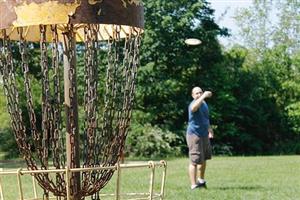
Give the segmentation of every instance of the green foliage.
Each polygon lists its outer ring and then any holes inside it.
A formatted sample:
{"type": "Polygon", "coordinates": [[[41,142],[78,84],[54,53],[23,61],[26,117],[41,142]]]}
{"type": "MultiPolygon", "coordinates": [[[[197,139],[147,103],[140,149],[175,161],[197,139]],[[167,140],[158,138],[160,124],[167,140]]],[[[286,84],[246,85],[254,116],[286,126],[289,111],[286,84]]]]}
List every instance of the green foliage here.
{"type": "Polygon", "coordinates": [[[299,21],[300,17],[300,7],[298,1],[290,0],[284,1],[253,1],[252,6],[238,10],[234,18],[240,30],[239,35],[239,40],[242,40],[245,46],[251,49],[255,52],[256,56],[260,58],[262,53],[264,53],[267,49],[284,45],[286,47],[286,51],[291,54],[295,54],[299,53],[300,43],[299,44],[300,30],[300,25],[299,21]]]}
{"type": "Polygon", "coordinates": [[[9,128],[0,129],[0,141],[2,141],[0,147],[0,151],[3,152],[4,152],[3,158],[5,159],[9,159],[16,158],[19,156],[19,152],[15,139],[13,135],[14,135],[11,129],[9,128]]]}
{"type": "Polygon", "coordinates": [[[0,114],[1,128],[4,129],[8,129],[10,126],[10,118],[6,108],[6,98],[3,91],[3,87],[0,87],[0,114]]]}
{"type": "Polygon", "coordinates": [[[293,131],[299,134],[300,132],[300,102],[295,102],[297,103],[293,103],[287,106],[286,108],[289,120],[291,126],[293,131]]]}
{"type": "Polygon", "coordinates": [[[139,72],[137,92],[137,109],[145,113],[151,113],[149,119],[149,123],[163,127],[180,134],[184,128],[183,122],[186,121],[186,107],[190,99],[190,90],[194,85],[208,86],[207,79],[209,79],[208,74],[214,66],[222,59],[220,46],[215,37],[226,34],[226,30],[218,27],[213,20],[213,12],[206,1],[202,1],[194,0],[190,1],[186,0],[175,1],[150,0],[152,1],[145,1],[145,31],[142,44],[141,55],[141,66],[139,72]],[[194,47],[190,47],[185,44],[184,40],[190,37],[201,38],[202,45],[194,47]]]}
{"type": "Polygon", "coordinates": [[[18,157],[19,152],[15,141],[14,134],[10,126],[10,118],[6,108],[6,98],[4,95],[3,89],[1,86],[0,91],[0,119],[1,123],[0,134],[0,141],[2,141],[0,144],[0,152],[2,152],[4,153],[3,157],[5,158],[3,159],[14,158],[18,157]]]}
{"type": "MultiPolygon", "coordinates": [[[[216,137],[217,144],[223,144],[231,146],[234,153],[243,154],[264,154],[281,153],[283,144],[289,141],[294,141],[298,136],[295,135],[299,118],[298,119],[296,107],[289,106],[299,101],[297,90],[299,84],[296,76],[297,72],[294,59],[286,52],[285,48],[278,47],[271,50],[266,50],[258,60],[254,59],[251,49],[247,49],[236,46],[225,54],[229,62],[235,67],[231,73],[236,75],[232,85],[223,93],[234,96],[226,99],[226,95],[223,96],[223,100],[216,102],[219,107],[223,109],[218,116],[218,134],[216,137]],[[232,108],[226,109],[228,103],[234,106],[232,108]],[[229,116],[224,115],[228,112],[229,116]]],[[[296,144],[295,141],[290,143],[296,144]]]]}
{"type": "MultiPolygon", "coordinates": [[[[241,154],[252,154],[299,153],[300,121],[300,66],[299,31],[293,31],[299,29],[299,5],[293,1],[279,2],[254,1],[253,6],[238,13],[236,18],[241,30],[241,40],[245,42],[243,47],[236,45],[226,50],[222,49],[216,37],[229,35],[226,28],[221,28],[214,22],[214,12],[207,1],[191,0],[166,1],[160,0],[144,0],[145,10],[145,31],[143,37],[141,49],[141,66],[139,70],[136,101],[132,119],[133,124],[128,135],[127,146],[127,153],[131,156],[157,157],[177,155],[181,152],[186,152],[185,133],[187,123],[187,107],[191,100],[190,91],[196,85],[213,92],[213,97],[207,100],[210,109],[211,121],[215,131],[214,146],[215,153],[224,155],[241,154]],[[183,40],[194,37],[202,41],[201,45],[195,46],[187,46],[183,40]],[[278,8],[278,23],[274,25],[270,18],[271,9],[278,8]]],[[[30,68],[32,79],[33,96],[36,112],[40,113],[41,88],[40,79],[39,57],[33,47],[39,44],[33,44],[30,48],[30,68]]],[[[82,86],[85,81],[84,68],[83,45],[78,44],[78,73],[79,113],[80,121],[84,120],[85,113],[82,107],[85,88],[82,86]]],[[[1,137],[8,140],[8,136],[12,137],[9,127],[8,115],[4,109],[5,100],[4,96],[0,96],[2,130],[1,137]]],[[[104,76],[107,62],[104,58],[105,50],[101,50],[99,70],[101,74],[99,85],[100,94],[104,95],[104,76]]],[[[18,87],[22,84],[23,80],[19,64],[20,56],[16,47],[13,49],[20,76],[17,77],[18,87]]],[[[29,128],[26,102],[22,100],[21,104],[25,121],[29,128]]],[[[20,96],[24,98],[24,89],[21,89],[20,96]]],[[[0,148],[8,149],[1,143],[0,148]]],[[[37,115],[37,120],[41,121],[41,116],[37,115]]],[[[81,131],[84,124],[80,124],[81,131]]]]}
{"type": "Polygon", "coordinates": [[[232,146],[224,144],[216,144],[212,145],[212,151],[214,155],[225,156],[231,156],[233,155],[232,150],[232,146]]]}
{"type": "Polygon", "coordinates": [[[181,151],[180,143],[182,145],[182,140],[175,134],[167,130],[164,130],[156,126],[152,126],[149,124],[142,125],[140,124],[132,124],[131,129],[127,137],[126,144],[126,153],[131,157],[143,157],[151,159],[152,158],[160,158],[168,156],[176,156],[180,155],[181,151]]]}
{"type": "MultiPolygon", "coordinates": [[[[39,51],[35,48],[39,48],[39,44],[29,43],[28,46],[28,63],[30,70],[28,75],[30,78],[30,83],[32,94],[33,105],[35,110],[37,122],[41,122],[41,106],[42,92],[40,80],[41,78],[41,71],[39,57],[39,51]]],[[[6,98],[4,94],[3,87],[3,83],[1,79],[0,100],[0,112],[1,110],[0,119],[1,120],[0,137],[1,141],[7,141],[0,144],[0,151],[4,151],[4,158],[15,158],[19,156],[19,151],[15,141],[14,133],[11,128],[10,121],[10,117],[7,109],[6,102],[6,98]]],[[[29,134],[30,124],[27,106],[26,96],[24,84],[24,78],[22,70],[21,61],[21,56],[18,47],[17,42],[12,42],[12,50],[14,61],[14,66],[16,70],[16,77],[15,75],[16,82],[16,88],[18,89],[19,103],[20,108],[22,111],[22,119],[24,120],[24,124],[26,128],[27,134],[29,134]]],[[[41,123],[38,123],[37,128],[41,131],[41,123]]],[[[31,142],[30,138],[27,142],[31,142]]]]}
{"type": "MultiPolygon", "coordinates": [[[[299,4],[291,1],[283,2],[277,2],[255,1],[250,8],[240,10],[236,15],[236,19],[240,29],[240,38],[244,43],[245,47],[235,46],[226,52],[223,64],[228,65],[232,65],[234,70],[229,73],[236,75],[231,85],[224,90],[224,94],[233,96],[229,98],[224,98],[227,95],[222,95],[224,101],[213,102],[213,105],[222,108],[222,112],[218,111],[218,121],[216,124],[220,133],[216,138],[216,144],[226,144],[232,147],[234,153],[243,154],[257,154],[288,153],[297,153],[297,148],[290,148],[296,146],[299,139],[299,88],[300,84],[299,79],[299,53],[298,32],[293,31],[299,28],[299,20],[297,20],[299,13],[299,4]],[[278,21],[272,19],[271,11],[276,8],[278,15],[278,21]],[[235,106],[226,110],[226,103],[230,103],[235,106]]],[[[222,76],[225,80],[232,75],[223,74],[222,76]]]]}

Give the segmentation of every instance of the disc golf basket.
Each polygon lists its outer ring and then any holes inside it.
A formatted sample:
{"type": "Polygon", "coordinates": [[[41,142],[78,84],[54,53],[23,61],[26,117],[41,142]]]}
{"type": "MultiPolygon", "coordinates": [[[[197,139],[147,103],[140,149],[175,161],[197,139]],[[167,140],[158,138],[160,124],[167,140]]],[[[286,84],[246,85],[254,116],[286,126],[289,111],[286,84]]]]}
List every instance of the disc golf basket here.
{"type": "Polygon", "coordinates": [[[48,198],[49,192],[53,193],[58,199],[66,199],[68,190],[72,200],[84,199],[88,195],[97,200],[97,192],[107,184],[115,171],[109,167],[119,162],[123,149],[130,121],[134,97],[137,67],[139,63],[139,55],[140,37],[143,27],[143,6],[139,0],[0,0],[0,64],[5,95],[7,99],[7,106],[16,142],[29,170],[65,169],[84,168],[102,166],[108,169],[104,169],[72,173],[68,182],[64,178],[66,174],[57,172],[54,176],[42,172],[32,174],[44,191],[44,199],[48,198]],[[29,52],[39,50],[38,58],[40,65],[40,75],[39,90],[32,85],[36,79],[31,65],[29,52]],[[40,98],[40,111],[36,109],[34,91],[41,91],[40,98]],[[84,52],[82,68],[80,68],[77,60],[78,52],[84,52]],[[80,70],[85,72],[83,78],[78,76],[80,70]],[[79,119],[80,108],[85,116],[79,119]],[[84,87],[80,93],[78,87],[84,87]],[[80,79],[82,84],[77,84],[80,79]]]}

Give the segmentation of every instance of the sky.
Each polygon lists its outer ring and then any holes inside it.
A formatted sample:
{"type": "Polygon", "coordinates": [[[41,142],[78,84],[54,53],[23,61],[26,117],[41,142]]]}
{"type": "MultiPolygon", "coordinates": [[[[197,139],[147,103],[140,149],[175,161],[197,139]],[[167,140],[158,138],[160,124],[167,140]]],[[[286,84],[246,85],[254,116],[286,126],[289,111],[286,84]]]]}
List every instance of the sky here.
{"type": "Polygon", "coordinates": [[[235,23],[233,17],[237,9],[242,8],[246,8],[251,6],[252,0],[209,0],[207,1],[211,3],[211,9],[212,7],[215,11],[215,20],[217,24],[221,27],[225,27],[231,29],[231,33],[233,37],[229,38],[219,38],[220,42],[225,46],[229,45],[230,41],[231,40],[238,35],[238,28],[235,23]],[[225,13],[226,13],[222,19],[219,18],[225,13]]]}

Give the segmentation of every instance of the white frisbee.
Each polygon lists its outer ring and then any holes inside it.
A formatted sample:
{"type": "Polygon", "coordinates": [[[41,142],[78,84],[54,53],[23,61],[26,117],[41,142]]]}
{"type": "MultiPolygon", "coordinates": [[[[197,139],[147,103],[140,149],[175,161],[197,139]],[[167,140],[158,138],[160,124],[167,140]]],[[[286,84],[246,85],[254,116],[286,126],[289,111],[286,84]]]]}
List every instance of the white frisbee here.
{"type": "Polygon", "coordinates": [[[193,38],[189,38],[185,40],[185,43],[188,45],[197,45],[201,44],[201,41],[199,39],[193,38]]]}

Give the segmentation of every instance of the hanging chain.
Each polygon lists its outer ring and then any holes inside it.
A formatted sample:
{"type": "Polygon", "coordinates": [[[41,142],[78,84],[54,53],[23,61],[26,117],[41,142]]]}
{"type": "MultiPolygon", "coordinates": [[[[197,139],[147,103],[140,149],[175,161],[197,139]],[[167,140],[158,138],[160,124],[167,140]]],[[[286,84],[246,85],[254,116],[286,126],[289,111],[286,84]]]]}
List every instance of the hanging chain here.
{"type": "MultiPolygon", "coordinates": [[[[76,63],[75,65],[76,57],[76,53],[75,34],[75,30],[72,24],[68,24],[65,28],[66,28],[66,32],[64,33],[65,55],[68,60],[69,64],[69,70],[67,71],[69,87],[64,89],[68,89],[69,94],[68,98],[70,102],[66,107],[67,126],[67,130],[70,144],[70,164],[69,162],[70,168],[75,168],[79,167],[79,145],[77,144],[79,139],[78,121],[77,98],[76,74],[76,63]]],[[[70,191],[72,196],[76,196],[76,198],[80,198],[80,194],[78,193],[80,189],[80,175],[78,171],[72,174],[70,181],[70,191]]]]}
{"type": "MultiPolygon", "coordinates": [[[[27,108],[29,116],[30,122],[31,133],[33,136],[34,143],[37,150],[38,158],[40,159],[41,167],[42,169],[46,169],[46,165],[45,165],[43,157],[43,150],[41,147],[40,142],[41,140],[37,131],[36,124],[36,119],[34,111],[33,101],[29,76],[28,58],[27,45],[26,41],[23,35],[23,28],[18,28],[18,32],[20,37],[19,49],[21,56],[21,64],[23,72],[24,78],[25,93],[27,101],[27,108]]],[[[49,180],[48,174],[36,174],[35,176],[38,181],[43,187],[43,188],[47,188],[47,190],[51,190],[51,186],[53,189],[53,184],[51,180],[49,180]]],[[[29,158],[25,158],[28,166],[31,170],[34,170],[39,169],[38,168],[33,160],[35,158],[32,154],[29,158]]],[[[28,145],[26,151],[30,152],[31,151],[31,147],[29,143],[27,141],[28,145]]],[[[19,123],[22,124],[22,122],[19,123]]],[[[26,138],[26,136],[23,137],[26,138]]]]}
{"type": "Polygon", "coordinates": [[[95,32],[95,28],[92,24],[85,27],[85,91],[84,96],[85,124],[86,143],[85,148],[86,152],[85,157],[84,167],[88,167],[91,166],[91,163],[94,163],[94,151],[95,139],[97,124],[97,90],[98,78],[97,57],[97,53],[96,49],[97,43],[97,35],[95,32]]]}
{"type": "MultiPolygon", "coordinates": [[[[41,61],[40,61],[42,76],[42,133],[43,131],[42,138],[42,145],[43,153],[42,158],[44,165],[42,168],[42,170],[44,166],[46,170],[47,169],[48,161],[48,153],[49,149],[48,147],[50,134],[52,130],[51,129],[52,122],[51,115],[51,111],[49,103],[49,94],[50,90],[49,85],[49,80],[48,63],[47,54],[46,33],[46,26],[44,25],[40,25],[40,37],[41,61]]],[[[48,190],[44,189],[44,192],[43,199],[48,200],[49,195],[48,190]]],[[[48,174],[45,175],[48,176],[48,174]]]]}
{"type": "MultiPolygon", "coordinates": [[[[17,87],[17,83],[15,77],[16,72],[13,63],[12,53],[11,46],[9,39],[4,30],[4,49],[5,61],[3,69],[3,78],[4,90],[6,97],[7,95],[8,111],[11,116],[11,121],[17,143],[21,153],[22,153],[29,169],[32,170],[36,170],[37,168],[35,160],[35,156],[31,153],[31,145],[27,140],[26,129],[22,117],[22,113],[20,107],[19,100],[19,96],[17,87]]],[[[26,63],[26,47],[25,42],[22,35],[23,32],[21,28],[17,31],[20,35],[20,39],[19,47],[21,55],[23,72],[28,72],[28,66],[26,63]]],[[[41,182],[46,179],[41,173],[35,176],[39,182],[41,182]]],[[[30,85],[27,79],[25,77],[24,83],[25,87],[29,87],[30,85]]]]}
{"type": "MultiPolygon", "coordinates": [[[[52,103],[53,110],[53,118],[54,122],[53,126],[54,126],[52,141],[53,161],[53,165],[56,169],[60,169],[60,168],[65,166],[65,154],[63,142],[64,142],[64,138],[62,137],[61,126],[62,121],[61,112],[61,87],[60,82],[61,84],[60,76],[59,61],[58,38],[57,28],[56,24],[51,26],[52,38],[52,67],[54,71],[53,78],[54,95],[52,103]]],[[[57,173],[56,178],[57,190],[62,192],[66,188],[66,184],[64,178],[63,179],[63,174],[57,173]]]]}
{"type": "MultiPolygon", "coordinates": [[[[131,112],[134,101],[134,97],[137,69],[139,62],[139,52],[138,48],[140,47],[140,33],[138,32],[133,33],[134,29],[128,34],[125,40],[123,51],[123,63],[120,65],[120,55],[122,55],[118,46],[120,42],[120,33],[118,27],[117,27],[114,32],[113,36],[108,41],[108,61],[106,81],[105,106],[103,112],[103,122],[102,133],[99,133],[101,141],[97,138],[96,147],[96,152],[98,151],[102,153],[96,153],[97,159],[104,165],[113,165],[119,161],[120,155],[123,150],[131,116],[131,112]]],[[[103,187],[113,174],[113,171],[101,171],[96,174],[96,183],[93,188],[96,192],[92,197],[93,200],[99,200],[99,190],[103,187]]]]}
{"type": "MultiPolygon", "coordinates": [[[[114,26],[107,44],[107,65],[104,97],[104,106],[100,107],[98,86],[99,82],[98,54],[99,50],[98,36],[100,32],[100,25],[86,25],[85,30],[85,80],[84,103],[85,118],[84,123],[84,152],[83,167],[104,166],[112,166],[117,163],[124,148],[124,144],[130,122],[135,90],[137,69],[139,62],[140,33],[133,29],[127,35],[124,41],[121,37],[121,26],[114,26]]],[[[46,26],[40,26],[41,45],[42,91],[42,126],[43,132],[42,136],[37,130],[29,75],[27,47],[21,28],[19,29],[20,39],[20,50],[24,77],[25,93],[27,101],[27,109],[30,120],[30,129],[37,154],[43,169],[47,168],[49,156],[53,157],[53,166],[58,169],[64,167],[66,163],[66,157],[63,151],[64,149],[62,129],[63,127],[61,109],[61,85],[59,63],[59,52],[57,26],[51,26],[52,38],[52,66],[49,71],[46,38],[47,33],[46,26]],[[50,78],[53,82],[53,97],[51,93],[50,78]],[[53,74],[52,79],[49,77],[53,74]]],[[[13,65],[9,41],[6,36],[0,49],[4,51],[5,59],[1,58],[0,65],[5,67],[2,68],[4,91],[7,97],[8,109],[12,119],[12,124],[18,145],[30,169],[37,169],[30,145],[26,139],[26,129],[23,122],[19,102],[19,97],[14,76],[15,72],[13,65]]],[[[66,110],[67,128],[70,140],[71,152],[71,168],[77,167],[77,158],[76,135],[79,131],[77,121],[78,115],[77,110],[76,69],[73,63],[76,51],[74,44],[71,38],[75,38],[72,25],[67,25],[64,35],[66,48],[64,53],[71,65],[67,76],[69,84],[68,89],[70,105],[66,110]]],[[[78,190],[77,179],[73,172],[70,181],[71,194],[81,198],[92,195],[92,199],[99,200],[99,192],[112,177],[114,170],[98,170],[90,172],[82,173],[82,188],[78,190]]],[[[48,176],[41,174],[36,175],[37,180],[46,191],[43,199],[48,199],[48,190],[60,197],[56,199],[66,198],[66,184],[63,173],[57,173],[55,178],[56,184],[48,176]]]]}
{"type": "MultiPolygon", "coordinates": [[[[106,74],[106,86],[104,99],[103,122],[101,137],[98,138],[97,144],[100,151],[101,152],[95,156],[98,156],[97,160],[101,162],[101,164],[106,165],[114,165],[116,162],[112,158],[113,152],[115,148],[114,146],[116,137],[115,136],[114,128],[117,128],[115,122],[116,110],[117,98],[116,100],[117,92],[117,82],[119,81],[116,76],[117,75],[117,71],[119,64],[119,48],[118,44],[120,41],[120,31],[119,27],[114,26],[112,34],[108,40],[108,52],[107,56],[108,58],[108,62],[106,74]]],[[[112,170],[107,171],[102,171],[101,173],[97,173],[96,179],[99,183],[99,189],[110,179],[113,174],[112,170]]]]}
{"type": "MultiPolygon", "coordinates": [[[[84,144],[84,160],[83,167],[93,167],[95,164],[94,157],[95,159],[95,140],[97,124],[97,93],[98,75],[97,52],[96,48],[97,44],[97,35],[96,33],[97,25],[88,25],[84,28],[85,38],[85,81],[84,104],[85,117],[84,124],[84,137],[85,135],[84,144]]],[[[93,172],[82,172],[82,196],[84,196],[89,186],[90,177],[93,172]]]]}
{"type": "Polygon", "coordinates": [[[22,112],[20,108],[19,95],[15,78],[15,69],[12,54],[11,43],[7,35],[5,30],[2,30],[3,36],[3,53],[4,57],[2,60],[3,64],[2,69],[4,93],[6,97],[7,101],[7,105],[8,111],[11,117],[11,124],[14,131],[15,138],[18,145],[20,151],[23,155],[27,164],[28,168],[32,169],[36,168],[32,155],[30,151],[30,146],[26,140],[26,129],[23,122],[22,116],[22,112]]]}
{"type": "Polygon", "coordinates": [[[104,142],[106,141],[102,141],[101,145],[101,149],[103,149],[103,153],[104,157],[102,158],[102,162],[106,163],[109,155],[105,151],[109,150],[114,138],[115,133],[113,129],[114,125],[115,118],[116,112],[115,113],[116,105],[116,93],[117,95],[116,86],[116,82],[119,80],[116,80],[117,68],[118,67],[119,55],[117,54],[118,50],[118,44],[117,40],[119,40],[120,32],[120,31],[115,28],[113,30],[113,35],[109,38],[108,43],[108,62],[106,78],[106,91],[104,99],[105,99],[105,105],[103,113],[103,137],[108,141],[112,141],[109,143],[104,142]]]}
{"type": "Polygon", "coordinates": [[[40,39],[41,59],[42,83],[42,127],[43,137],[42,142],[43,154],[43,158],[42,158],[45,165],[47,165],[48,161],[48,153],[49,149],[48,146],[51,132],[53,131],[53,119],[51,106],[49,100],[50,102],[50,96],[49,77],[48,60],[47,53],[46,32],[46,26],[44,25],[40,25],[40,35],[41,41],[40,39]]]}
{"type": "MultiPolygon", "coordinates": [[[[122,135],[120,127],[120,121],[122,113],[122,109],[124,94],[123,96],[124,89],[123,87],[125,83],[123,69],[124,65],[121,64],[121,60],[120,56],[122,51],[121,52],[120,41],[120,33],[121,29],[120,26],[116,26],[114,34],[115,42],[115,46],[113,51],[114,57],[114,63],[113,80],[115,80],[113,87],[114,87],[113,94],[112,102],[114,103],[112,120],[113,124],[111,137],[113,135],[113,139],[111,143],[111,151],[113,151],[109,153],[109,158],[110,162],[117,163],[120,157],[120,152],[119,148],[121,147],[120,142],[120,138],[122,135]]],[[[126,54],[126,48],[127,38],[125,41],[125,50],[124,48],[123,52],[125,51],[126,54]]],[[[123,64],[125,59],[126,55],[124,55],[123,64]]]]}
{"type": "MultiPolygon", "coordinates": [[[[43,150],[40,143],[41,139],[36,126],[36,116],[34,110],[32,94],[31,89],[31,85],[29,76],[28,59],[27,44],[23,35],[23,28],[18,28],[18,31],[20,36],[20,40],[19,49],[21,56],[21,64],[23,72],[24,79],[25,93],[27,101],[27,108],[30,121],[30,130],[32,134],[36,149],[40,159],[42,159],[43,155],[43,150]]],[[[45,166],[42,160],[42,167],[46,167],[45,166]]]]}
{"type": "Polygon", "coordinates": [[[128,92],[126,95],[126,103],[124,103],[124,112],[125,114],[123,118],[124,124],[125,129],[126,129],[124,133],[126,138],[127,132],[127,131],[131,118],[131,112],[133,107],[135,95],[136,84],[136,80],[138,67],[140,63],[139,56],[139,51],[141,43],[141,39],[140,32],[135,30],[132,30],[136,32],[136,36],[131,40],[131,44],[130,57],[128,66],[131,66],[131,70],[127,73],[131,77],[125,80],[129,80],[127,83],[126,87],[128,87],[128,90],[124,90],[128,92]]]}
{"type": "MultiPolygon", "coordinates": [[[[46,34],[46,30],[44,26],[40,26],[41,40],[40,44],[41,48],[41,55],[42,79],[42,89],[43,93],[42,102],[42,121],[43,135],[42,139],[40,137],[36,127],[36,119],[34,110],[30,79],[29,75],[28,58],[27,45],[24,37],[23,36],[23,29],[19,28],[20,40],[20,50],[22,62],[22,66],[24,77],[25,92],[27,101],[27,107],[30,119],[31,128],[31,132],[34,138],[34,143],[37,149],[38,156],[40,160],[41,165],[41,169],[47,169],[48,161],[48,156],[49,134],[49,129],[51,132],[50,124],[53,120],[48,116],[51,116],[51,109],[49,103],[49,88],[48,65],[47,57],[46,34]],[[41,147],[41,140],[43,145],[41,147]]],[[[58,195],[60,193],[56,190],[56,186],[53,182],[49,177],[49,174],[36,174],[35,176],[43,188],[47,197],[47,191],[51,191],[58,195]]]]}

